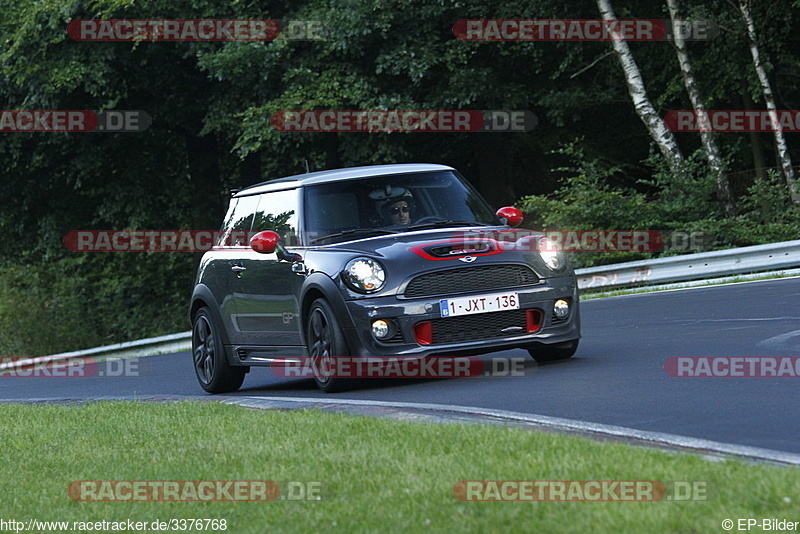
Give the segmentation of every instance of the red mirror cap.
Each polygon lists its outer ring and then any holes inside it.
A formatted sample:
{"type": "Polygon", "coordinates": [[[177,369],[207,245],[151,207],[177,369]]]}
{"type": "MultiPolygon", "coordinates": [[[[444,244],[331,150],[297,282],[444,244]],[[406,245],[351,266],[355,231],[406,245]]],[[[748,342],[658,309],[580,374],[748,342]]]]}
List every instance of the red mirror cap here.
{"type": "Polygon", "coordinates": [[[273,253],[277,247],[280,239],[279,235],[276,232],[267,230],[268,231],[262,231],[254,235],[249,242],[251,248],[257,252],[266,254],[273,253]]]}
{"type": "Polygon", "coordinates": [[[500,218],[506,219],[508,225],[515,227],[519,226],[523,221],[524,217],[522,211],[517,208],[509,206],[500,208],[495,214],[500,218]]]}

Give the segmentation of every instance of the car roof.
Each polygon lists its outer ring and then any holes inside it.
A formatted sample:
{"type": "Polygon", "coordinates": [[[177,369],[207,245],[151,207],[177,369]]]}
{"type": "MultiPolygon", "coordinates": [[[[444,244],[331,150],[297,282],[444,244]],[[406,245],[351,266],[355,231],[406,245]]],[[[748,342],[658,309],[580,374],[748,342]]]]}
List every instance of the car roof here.
{"type": "Polygon", "coordinates": [[[393,164],[387,165],[364,166],[313,172],[271,180],[251,186],[236,193],[234,197],[247,196],[272,191],[287,189],[299,186],[311,185],[363,178],[394,175],[442,171],[454,171],[453,167],[437,164],[393,164]]]}

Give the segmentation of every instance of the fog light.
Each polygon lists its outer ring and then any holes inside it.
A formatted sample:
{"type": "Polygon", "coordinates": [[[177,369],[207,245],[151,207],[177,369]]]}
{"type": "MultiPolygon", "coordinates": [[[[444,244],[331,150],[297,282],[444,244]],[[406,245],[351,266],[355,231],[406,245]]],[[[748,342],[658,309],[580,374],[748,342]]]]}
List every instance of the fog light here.
{"type": "Polygon", "coordinates": [[[393,336],[396,330],[391,322],[383,319],[379,319],[372,322],[371,329],[373,335],[376,339],[383,340],[387,339],[393,336]]]}
{"type": "Polygon", "coordinates": [[[554,313],[557,319],[564,319],[569,313],[569,304],[566,300],[560,299],[555,302],[554,307],[554,313]]]}

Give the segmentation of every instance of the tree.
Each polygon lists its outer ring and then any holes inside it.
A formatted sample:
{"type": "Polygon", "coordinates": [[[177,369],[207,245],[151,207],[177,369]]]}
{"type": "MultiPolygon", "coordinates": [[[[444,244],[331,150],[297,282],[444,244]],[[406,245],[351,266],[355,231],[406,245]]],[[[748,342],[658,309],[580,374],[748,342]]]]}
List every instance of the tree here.
{"type": "Polygon", "coordinates": [[[780,121],[779,122],[773,91],[760,54],[754,21],[750,7],[750,0],[739,0],[738,6],[747,29],[748,44],[753,60],[753,64],[759,80],[766,106],[770,116],[779,162],[793,202],[800,213],[800,197],[791,158],[780,121]]]}
{"type": "MultiPolygon", "coordinates": [[[[673,174],[678,175],[684,172],[685,165],[682,153],[674,135],[666,126],[649,99],[640,70],[626,41],[617,34],[611,41],[612,45],[624,72],[630,97],[634,105],[634,109],[645,126],[666,160],[673,174]]],[[[606,21],[617,20],[609,0],[597,0],[597,5],[602,17],[606,21]]]]}
{"type": "Polygon", "coordinates": [[[706,126],[708,121],[705,104],[701,97],[697,81],[689,58],[685,39],[682,32],[678,30],[679,13],[678,0],[667,0],[670,17],[674,31],[673,43],[678,59],[685,86],[694,110],[699,119],[701,140],[710,168],[716,179],[717,198],[725,218],[735,216],[736,212],[724,162],[712,131],[706,126]]]}

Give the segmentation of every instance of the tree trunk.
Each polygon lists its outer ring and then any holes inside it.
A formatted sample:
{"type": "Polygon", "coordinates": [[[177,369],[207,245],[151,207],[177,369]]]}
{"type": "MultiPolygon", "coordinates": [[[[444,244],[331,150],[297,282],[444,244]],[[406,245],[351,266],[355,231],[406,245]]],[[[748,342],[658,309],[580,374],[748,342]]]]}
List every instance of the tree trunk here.
{"type": "Polygon", "coordinates": [[[507,137],[514,134],[495,134],[474,135],[470,137],[477,160],[477,170],[474,174],[478,176],[478,183],[473,183],[494,209],[513,204],[519,196],[519,192],[514,190],[515,174],[515,167],[512,162],[514,157],[507,137]]]}
{"type": "MultiPolygon", "coordinates": [[[[708,161],[709,166],[716,179],[717,198],[725,218],[735,217],[736,212],[725,166],[713,133],[709,127],[700,127],[700,133],[702,145],[708,161]]],[[[707,125],[706,107],[700,95],[697,82],[688,54],[685,40],[681,32],[675,31],[673,41],[685,86],[694,110],[701,125],[707,125]]],[[[678,18],[678,0],[667,0],[671,22],[675,29],[678,18]]]]}
{"type": "MultiPolygon", "coordinates": [[[[220,227],[227,205],[227,199],[221,190],[217,139],[212,133],[202,137],[188,134],[185,137],[188,164],[192,190],[191,206],[192,214],[192,230],[216,230],[220,227]]],[[[198,265],[203,252],[196,252],[194,262],[198,265]]]]}
{"type": "MultiPolygon", "coordinates": [[[[767,175],[766,169],[767,165],[764,153],[762,140],[759,132],[752,131],[748,132],[753,160],[754,167],[756,172],[756,177],[762,180],[767,180],[767,175]]],[[[748,112],[755,110],[755,104],[751,97],[746,79],[743,76],[740,81],[743,109],[748,112]]]]}
{"type": "MultiPolygon", "coordinates": [[[[685,167],[683,156],[674,135],[665,125],[648,98],[641,74],[626,41],[616,37],[611,42],[625,74],[628,90],[636,112],[642,121],[665,158],[672,173],[678,175],[684,173],[685,167]]],[[[608,21],[616,19],[609,0],[597,0],[597,5],[603,19],[608,21]]]]}
{"type": "Polygon", "coordinates": [[[792,202],[796,205],[796,209],[800,212],[800,194],[798,190],[792,163],[782,128],[778,118],[776,105],[770,83],[760,57],[754,23],[750,9],[750,0],[739,0],[739,7],[747,28],[749,46],[753,60],[754,66],[760,82],[767,109],[770,115],[780,165],[790,191],[792,202]]]}
{"type": "MultiPolygon", "coordinates": [[[[325,138],[325,161],[326,169],[336,169],[342,167],[342,163],[340,153],[339,134],[329,133],[325,138]]],[[[312,172],[316,170],[311,168],[312,172]]],[[[322,170],[324,169],[315,169],[317,170],[322,170]]]]}
{"type": "Polygon", "coordinates": [[[240,181],[235,185],[240,188],[247,187],[270,179],[270,177],[264,177],[262,170],[262,151],[250,151],[245,158],[239,162],[239,175],[240,181]]]}

